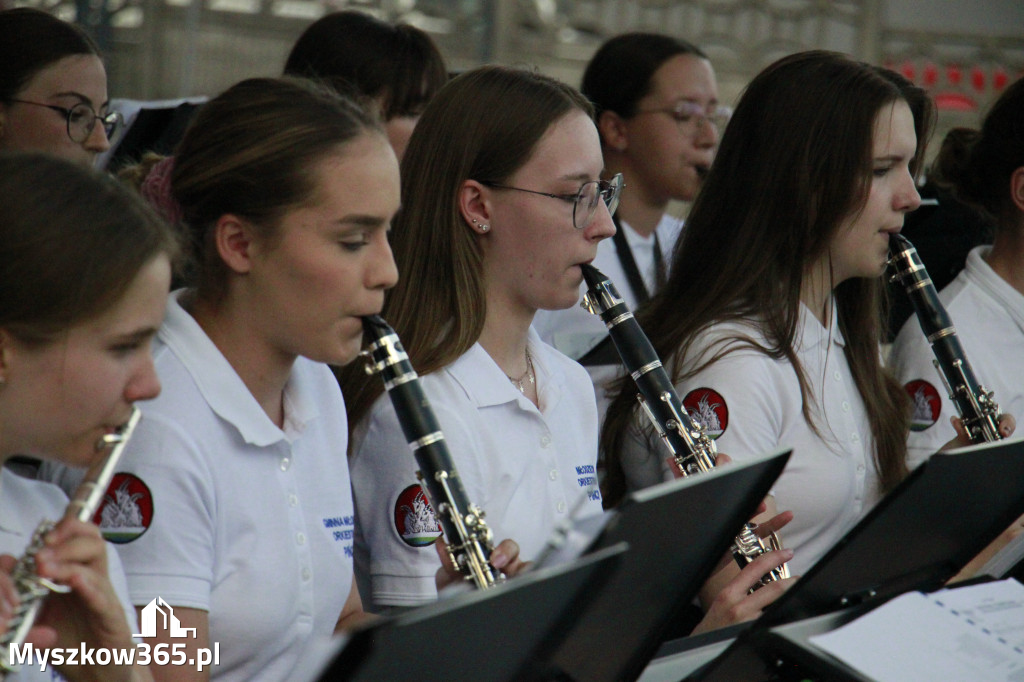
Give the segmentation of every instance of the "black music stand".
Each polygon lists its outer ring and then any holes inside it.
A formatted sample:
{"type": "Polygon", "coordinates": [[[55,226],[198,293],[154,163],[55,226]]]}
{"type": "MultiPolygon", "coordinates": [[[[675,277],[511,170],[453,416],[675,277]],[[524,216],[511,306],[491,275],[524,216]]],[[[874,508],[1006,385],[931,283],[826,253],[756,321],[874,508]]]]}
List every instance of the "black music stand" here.
{"type": "Polygon", "coordinates": [[[663,484],[630,494],[593,544],[590,552],[618,542],[629,542],[630,549],[602,592],[579,612],[574,627],[552,656],[546,677],[594,682],[636,679],[655,652],[674,618],[690,603],[719,562],[743,524],[752,517],[789,459],[790,449],[754,461],[722,467],[715,471],[663,484]]]}
{"type": "Polygon", "coordinates": [[[704,680],[759,680],[778,673],[779,649],[769,629],[863,605],[865,611],[909,590],[931,591],[941,587],[1024,512],[1024,440],[984,444],[932,455],[877,505],[759,618],[719,657],[687,679],[704,680]]]}
{"type": "Polygon", "coordinates": [[[463,593],[387,619],[355,633],[346,641],[317,679],[323,682],[342,680],[353,682],[409,679],[459,681],[528,679],[533,677],[536,661],[546,658],[568,628],[569,622],[582,605],[595,596],[626,552],[626,543],[620,543],[572,564],[534,571],[487,590],[463,593]]]}

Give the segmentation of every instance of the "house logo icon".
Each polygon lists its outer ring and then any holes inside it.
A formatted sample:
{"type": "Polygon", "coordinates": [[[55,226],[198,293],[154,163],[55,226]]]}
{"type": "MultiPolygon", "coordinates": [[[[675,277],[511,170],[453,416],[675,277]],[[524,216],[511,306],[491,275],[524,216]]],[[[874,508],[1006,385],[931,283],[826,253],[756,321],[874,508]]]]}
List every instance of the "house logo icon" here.
{"type": "Polygon", "coordinates": [[[196,639],[196,628],[182,628],[178,619],[173,613],[173,608],[160,597],[156,597],[142,609],[140,622],[142,633],[133,634],[133,637],[141,637],[145,638],[157,636],[157,622],[158,614],[162,617],[163,629],[168,631],[171,638],[187,638],[190,632],[192,637],[196,639]]]}

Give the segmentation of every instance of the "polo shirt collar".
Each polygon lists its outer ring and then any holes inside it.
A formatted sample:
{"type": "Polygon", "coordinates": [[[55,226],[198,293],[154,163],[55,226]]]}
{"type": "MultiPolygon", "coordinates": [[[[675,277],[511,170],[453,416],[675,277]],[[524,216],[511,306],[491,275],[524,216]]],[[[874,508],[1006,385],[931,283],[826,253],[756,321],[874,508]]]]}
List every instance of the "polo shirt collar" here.
{"type": "MultiPolygon", "coordinates": [[[[178,290],[170,294],[165,319],[157,337],[183,364],[211,409],[220,417],[236,427],[245,442],[261,447],[267,446],[282,440],[293,440],[318,413],[318,407],[303,396],[310,395],[304,388],[304,372],[293,370],[286,385],[284,398],[285,430],[280,429],[270,419],[232,366],[195,320],[181,305],[179,300],[186,290],[178,290]]],[[[304,358],[298,358],[296,363],[304,362],[304,358]]]]}
{"type": "Polygon", "coordinates": [[[969,280],[990,296],[1001,305],[1008,315],[1020,329],[1024,331],[1024,296],[995,272],[984,258],[991,251],[991,245],[975,247],[971,250],[967,257],[965,269],[969,280]]]}
{"type": "MultiPolygon", "coordinates": [[[[448,367],[446,371],[465,392],[470,400],[479,408],[517,402],[525,409],[536,410],[535,406],[510,382],[507,376],[479,343],[475,343],[470,349],[448,367]]],[[[563,372],[562,368],[555,366],[548,354],[548,349],[532,326],[529,330],[528,343],[537,380],[539,401],[546,412],[561,401],[560,377],[563,372]]]]}
{"type": "Polygon", "coordinates": [[[806,305],[801,302],[797,327],[797,334],[796,345],[798,349],[810,350],[830,342],[841,347],[845,347],[845,340],[839,327],[838,322],[837,310],[834,295],[830,298],[831,312],[831,321],[830,328],[825,328],[817,319],[806,305]]]}

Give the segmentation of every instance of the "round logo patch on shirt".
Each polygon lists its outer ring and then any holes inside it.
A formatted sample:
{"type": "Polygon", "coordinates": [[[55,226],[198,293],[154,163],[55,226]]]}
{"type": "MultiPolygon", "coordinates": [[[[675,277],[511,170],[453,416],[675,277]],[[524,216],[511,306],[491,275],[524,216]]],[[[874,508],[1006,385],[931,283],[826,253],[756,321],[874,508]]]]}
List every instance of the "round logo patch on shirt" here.
{"type": "Polygon", "coordinates": [[[394,520],[397,533],[406,544],[413,547],[425,547],[433,544],[437,538],[442,535],[442,531],[424,491],[419,484],[413,484],[404,489],[399,495],[395,503],[394,512],[394,520]]]}
{"type": "Polygon", "coordinates": [[[702,387],[689,392],[683,400],[683,405],[692,419],[704,427],[705,431],[710,438],[716,439],[726,431],[729,419],[728,408],[725,400],[720,393],[710,388],[702,387]]]}
{"type": "Polygon", "coordinates": [[[115,474],[99,507],[92,521],[98,525],[103,536],[108,541],[119,544],[131,542],[145,533],[152,523],[154,508],[151,491],[143,481],[133,474],[120,472],[115,474]]]}
{"type": "Polygon", "coordinates": [[[913,402],[913,412],[911,422],[911,430],[917,432],[925,430],[935,424],[939,417],[942,405],[941,397],[937,389],[926,380],[920,379],[908,382],[904,387],[913,402]]]}

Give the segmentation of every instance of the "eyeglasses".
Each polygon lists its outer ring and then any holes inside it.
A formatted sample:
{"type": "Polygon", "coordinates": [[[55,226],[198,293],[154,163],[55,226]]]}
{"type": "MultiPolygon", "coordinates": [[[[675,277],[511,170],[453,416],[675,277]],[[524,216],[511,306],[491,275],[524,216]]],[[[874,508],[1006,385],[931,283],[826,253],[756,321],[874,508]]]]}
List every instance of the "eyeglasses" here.
{"type": "Polygon", "coordinates": [[[732,110],[726,106],[718,106],[706,111],[702,106],[694,102],[685,100],[679,102],[673,107],[637,111],[635,114],[666,113],[682,126],[691,126],[690,133],[695,134],[699,130],[702,124],[709,123],[718,131],[723,130],[731,118],[732,110]]]}
{"type": "Polygon", "coordinates": [[[603,200],[610,214],[614,214],[618,204],[620,195],[624,185],[622,173],[616,175],[610,180],[596,180],[583,183],[577,192],[573,194],[556,194],[503,185],[497,183],[481,181],[483,185],[497,189],[514,190],[554,198],[573,203],[573,224],[576,229],[582,229],[589,225],[597,210],[599,201],[603,200]]]}
{"type": "Polygon", "coordinates": [[[77,104],[70,108],[18,99],[12,99],[11,102],[33,105],[47,108],[62,114],[66,119],[67,134],[72,141],[79,144],[84,143],[92,133],[98,120],[102,125],[106,136],[110,143],[114,142],[123,122],[123,116],[118,112],[110,112],[102,116],[98,116],[93,108],[84,102],[77,104]]]}

